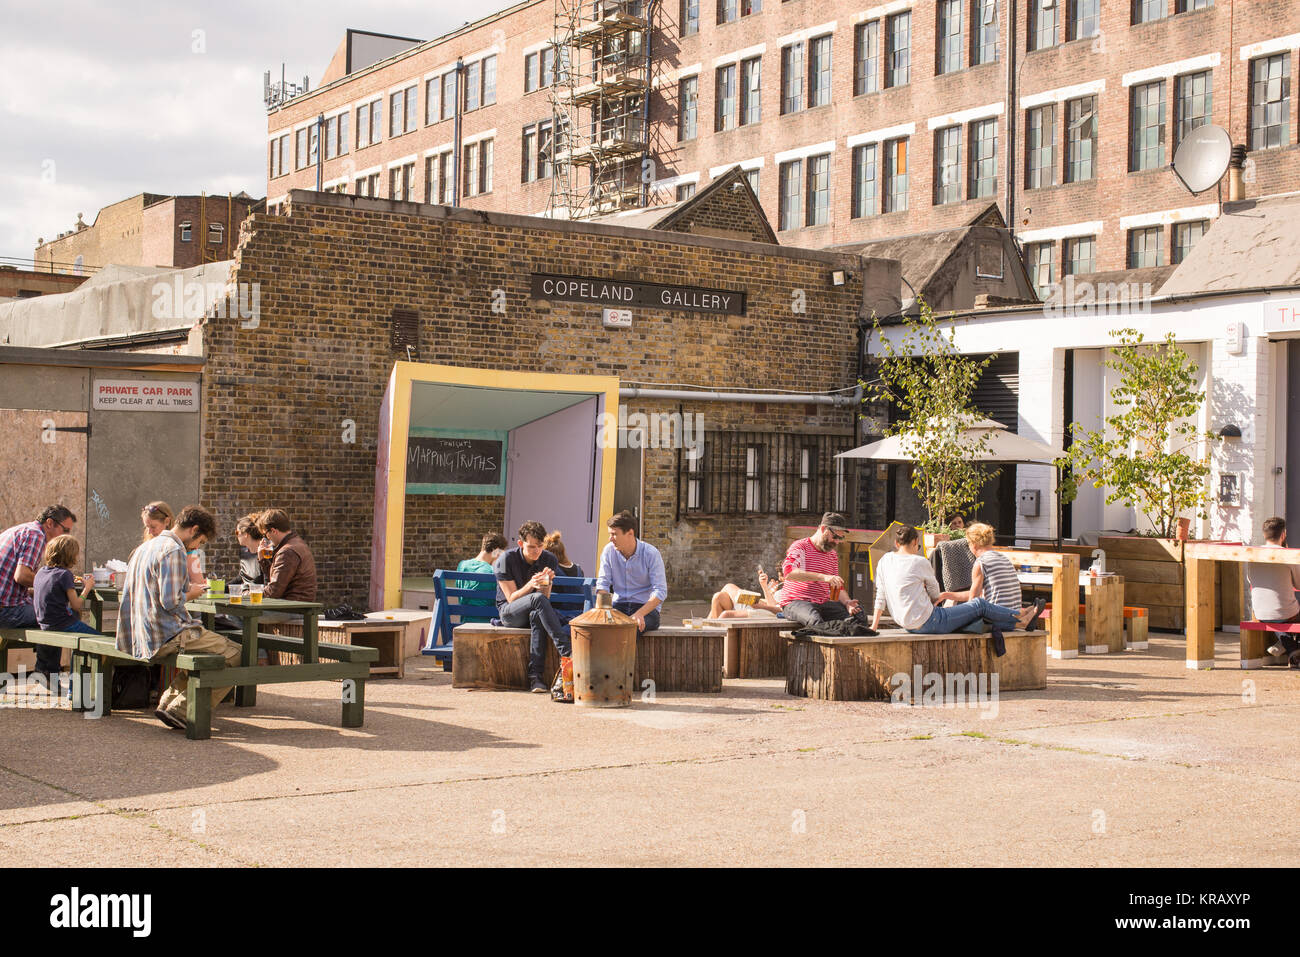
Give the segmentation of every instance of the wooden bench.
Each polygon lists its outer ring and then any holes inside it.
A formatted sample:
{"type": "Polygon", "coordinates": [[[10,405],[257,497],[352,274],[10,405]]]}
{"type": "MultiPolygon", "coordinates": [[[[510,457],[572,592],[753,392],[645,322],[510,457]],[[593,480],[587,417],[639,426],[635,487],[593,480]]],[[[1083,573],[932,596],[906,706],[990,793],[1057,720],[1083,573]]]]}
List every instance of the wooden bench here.
{"type": "MultiPolygon", "coordinates": [[[[726,632],[717,627],[699,629],[665,626],[652,632],[638,635],[634,683],[636,692],[647,688],[646,681],[653,681],[655,691],[721,693],[726,632]]],[[[528,665],[530,630],[479,623],[457,625],[453,632],[457,650],[453,658],[453,687],[478,690],[528,690],[528,665]]],[[[543,677],[548,681],[559,668],[559,660],[553,644],[547,641],[543,677]]]]}
{"type": "MultiPolygon", "coordinates": [[[[177,654],[160,662],[187,672],[186,704],[186,738],[203,741],[211,737],[211,695],[198,693],[204,689],[251,686],[309,680],[351,680],[343,695],[342,726],[361,727],[364,720],[364,683],[369,674],[369,663],[378,659],[378,651],[371,647],[319,643],[318,655],[332,661],[281,669],[274,667],[227,667],[224,656],[217,654],[177,654]]],[[[9,648],[41,644],[72,649],[73,710],[111,715],[111,690],[114,669],[120,665],[147,665],[156,663],[117,649],[114,637],[30,630],[0,630],[0,647],[6,668],[9,648]]],[[[304,640],[259,633],[259,645],[284,651],[303,653],[304,640]]]]}
{"type": "MultiPolygon", "coordinates": [[[[370,671],[371,677],[390,677],[403,678],[405,673],[404,638],[407,629],[404,622],[367,619],[343,621],[323,620],[318,621],[318,639],[340,645],[372,647],[377,650],[377,657],[370,671]]],[[[304,638],[302,622],[262,623],[261,627],[276,635],[300,639],[304,638]]],[[[301,655],[288,655],[282,664],[302,664],[301,655]]]]}
{"type": "Polygon", "coordinates": [[[927,704],[935,703],[930,693],[937,682],[943,704],[961,686],[967,695],[1041,689],[1046,687],[1046,632],[1040,630],[1005,632],[1006,656],[995,657],[989,634],[963,633],[940,635],[917,635],[893,628],[874,637],[830,637],[794,638],[791,631],[784,634],[788,647],[787,693],[794,696],[828,700],[896,700],[927,704]]]}
{"type": "Polygon", "coordinates": [[[781,636],[781,632],[791,630],[793,622],[783,618],[752,617],[745,618],[705,619],[706,625],[726,628],[723,675],[727,678],[764,678],[785,677],[787,672],[787,640],[781,636]]]}
{"type": "Polygon", "coordinates": [[[1241,668],[1246,669],[1262,668],[1267,652],[1270,631],[1291,634],[1300,634],[1300,624],[1280,623],[1267,623],[1254,620],[1240,622],[1241,636],[1241,668]]]}
{"type": "MultiPolygon", "coordinates": [[[[454,670],[454,635],[459,625],[471,623],[487,623],[500,616],[493,600],[496,591],[459,587],[462,582],[490,583],[495,587],[495,575],[439,569],[433,575],[434,605],[432,611],[432,622],[428,642],[421,652],[440,662],[445,670],[454,670]],[[468,599],[489,600],[487,605],[463,604],[468,599]]],[[[581,592],[551,592],[552,605],[574,615],[591,607],[594,601],[595,579],[557,576],[552,585],[581,588],[581,592]]]]}
{"type": "MultiPolygon", "coordinates": [[[[1123,609],[1124,624],[1126,637],[1126,648],[1130,650],[1147,650],[1149,646],[1148,636],[1149,614],[1148,609],[1142,607],[1125,605],[1123,609]]],[[[1050,603],[1039,616],[1045,621],[1050,621],[1052,609],[1050,603]]],[[[1080,604],[1078,608],[1078,615],[1086,620],[1086,605],[1080,604]]]]}

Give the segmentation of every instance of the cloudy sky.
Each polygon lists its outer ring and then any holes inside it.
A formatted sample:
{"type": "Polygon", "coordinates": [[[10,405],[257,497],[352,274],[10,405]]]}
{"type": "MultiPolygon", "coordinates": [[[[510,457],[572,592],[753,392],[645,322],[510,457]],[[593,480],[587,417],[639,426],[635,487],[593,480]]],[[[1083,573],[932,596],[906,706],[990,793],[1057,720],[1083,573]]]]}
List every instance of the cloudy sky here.
{"type": "Polygon", "coordinates": [[[313,88],[348,27],[429,40],[476,18],[512,5],[512,0],[374,0],[362,4],[340,0],[249,0],[144,2],[92,0],[0,0],[0,257],[31,257],[37,237],[48,239],[73,226],[79,211],[90,224],[100,207],[141,192],[265,194],[265,110],[262,99],[264,70],[278,78],[282,61],[290,78],[310,77],[313,88]]]}

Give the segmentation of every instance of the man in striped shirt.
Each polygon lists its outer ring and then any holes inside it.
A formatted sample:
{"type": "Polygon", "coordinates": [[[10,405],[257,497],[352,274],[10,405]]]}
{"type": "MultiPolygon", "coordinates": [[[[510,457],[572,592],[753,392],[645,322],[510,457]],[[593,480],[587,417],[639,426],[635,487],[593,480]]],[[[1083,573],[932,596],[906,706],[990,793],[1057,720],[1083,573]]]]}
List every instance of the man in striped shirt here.
{"type": "Polygon", "coordinates": [[[839,573],[839,562],[836,546],[847,534],[847,520],[841,513],[826,512],[813,536],[794,542],[789,548],[782,565],[784,581],[779,598],[784,617],[797,623],[798,627],[816,627],[831,621],[841,620],[860,613],[859,603],[847,597],[844,580],[839,573]]]}

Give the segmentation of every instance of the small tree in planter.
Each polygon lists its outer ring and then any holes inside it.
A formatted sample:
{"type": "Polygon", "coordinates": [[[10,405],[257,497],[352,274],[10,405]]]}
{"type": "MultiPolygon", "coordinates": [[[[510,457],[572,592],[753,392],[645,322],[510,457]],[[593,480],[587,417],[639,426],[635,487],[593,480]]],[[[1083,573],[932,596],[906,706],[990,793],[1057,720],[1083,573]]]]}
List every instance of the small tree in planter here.
{"type": "Polygon", "coordinates": [[[1197,447],[1202,439],[1215,440],[1218,436],[1201,432],[1191,420],[1205,402],[1205,392],[1196,388],[1196,367],[1169,332],[1163,343],[1143,346],[1144,336],[1132,328],[1110,332],[1121,341],[1104,365],[1121,374],[1121,381],[1109,393],[1117,411],[1106,419],[1106,432],[1084,431],[1078,422],[1069,425],[1074,441],[1067,455],[1056,463],[1063,468],[1062,496],[1066,502],[1075,499],[1079,479],[1107,490],[1106,504],[1121,502],[1136,509],[1150,522],[1158,537],[1173,538],[1180,511],[1194,510],[1205,519],[1209,498],[1206,481],[1211,469],[1209,452],[1198,456],[1197,447]]]}
{"type": "MultiPolygon", "coordinates": [[[[911,483],[928,515],[925,531],[949,533],[948,523],[954,515],[980,507],[979,491],[997,472],[980,467],[973,459],[988,446],[988,432],[973,434],[966,430],[983,417],[973,407],[972,395],[984,371],[995,356],[977,360],[960,354],[955,343],[955,322],[945,334],[925,300],[919,300],[920,316],[905,319],[906,331],[897,344],[881,335],[882,352],[878,362],[878,380],[862,384],[865,400],[890,403],[898,410],[899,420],[887,426],[885,435],[900,437],[903,452],[915,461],[911,483]]],[[[876,317],[873,329],[879,334],[882,326],[876,317]]]]}

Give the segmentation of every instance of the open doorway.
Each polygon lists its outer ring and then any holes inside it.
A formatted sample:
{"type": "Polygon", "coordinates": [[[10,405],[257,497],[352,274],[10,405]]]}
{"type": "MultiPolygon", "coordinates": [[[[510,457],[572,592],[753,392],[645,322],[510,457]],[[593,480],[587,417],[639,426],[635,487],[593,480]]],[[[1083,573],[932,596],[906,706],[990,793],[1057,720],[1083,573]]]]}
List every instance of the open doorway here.
{"type": "Polygon", "coordinates": [[[398,361],[392,371],[380,413],[370,595],[371,608],[397,607],[402,589],[406,510],[415,497],[440,496],[440,512],[454,518],[461,512],[480,510],[484,501],[496,501],[493,511],[508,539],[522,521],[537,519],[549,528],[562,527],[569,555],[585,567],[595,567],[601,523],[614,504],[616,442],[604,412],[617,409],[617,377],[508,372],[398,361]]]}

